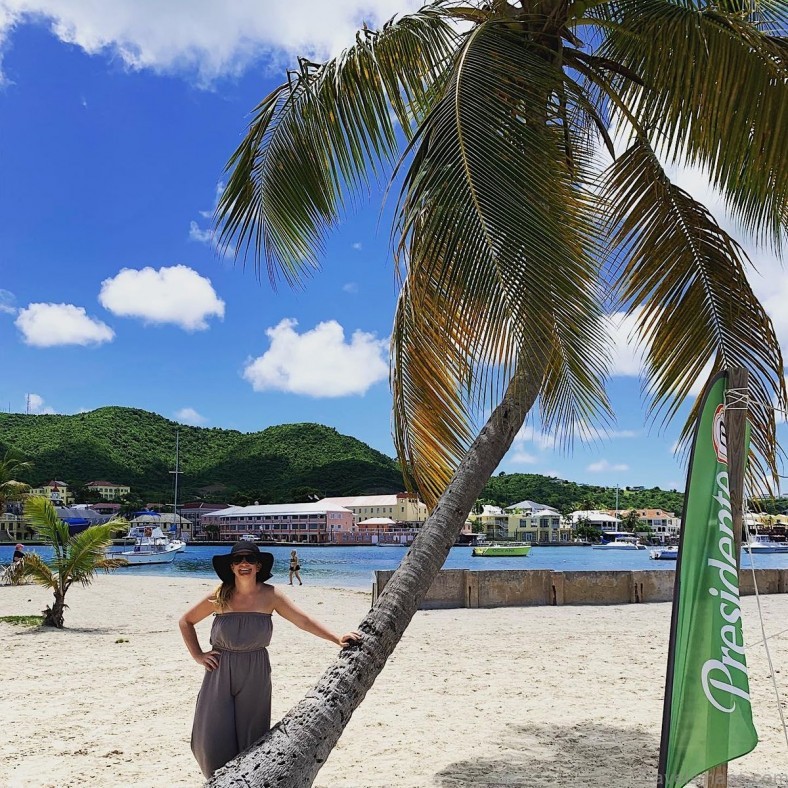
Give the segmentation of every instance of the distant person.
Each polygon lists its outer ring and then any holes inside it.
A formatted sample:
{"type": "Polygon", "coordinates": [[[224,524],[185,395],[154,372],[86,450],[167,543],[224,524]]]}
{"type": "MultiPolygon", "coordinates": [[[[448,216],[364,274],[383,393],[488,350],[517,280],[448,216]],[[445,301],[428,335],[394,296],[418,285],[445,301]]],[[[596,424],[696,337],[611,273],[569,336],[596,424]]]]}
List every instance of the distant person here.
{"type": "Polygon", "coordinates": [[[289,584],[292,585],[294,576],[298,581],[299,585],[303,585],[300,575],[300,565],[298,556],[296,550],[292,550],[290,555],[289,570],[289,584]]]}
{"type": "Polygon", "coordinates": [[[250,746],[270,729],[271,703],[271,669],[267,650],[272,634],[272,613],[276,612],[301,629],[345,648],[363,637],[357,632],[336,635],[289,600],[286,595],[265,581],[270,578],[274,559],[273,554],[260,552],[256,544],[240,540],[229,553],[213,556],[213,566],[222,583],[213,593],[191,608],[180,618],[179,627],[188,651],[196,662],[206,668],[202,686],[197,699],[191,740],[192,750],[206,778],[250,746]],[[203,653],[194,625],[211,615],[215,615],[210,634],[211,649],[203,653]]]}
{"type": "Polygon", "coordinates": [[[25,555],[23,551],[24,547],[22,544],[16,544],[15,549],[13,556],[13,563],[19,563],[24,559],[25,555]]]}

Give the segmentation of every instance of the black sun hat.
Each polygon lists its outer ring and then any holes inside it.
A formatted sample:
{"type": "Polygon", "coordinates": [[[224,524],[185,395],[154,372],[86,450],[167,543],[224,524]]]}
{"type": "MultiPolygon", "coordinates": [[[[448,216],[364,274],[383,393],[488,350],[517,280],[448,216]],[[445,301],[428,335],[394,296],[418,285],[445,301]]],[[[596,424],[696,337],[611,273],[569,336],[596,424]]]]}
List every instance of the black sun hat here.
{"type": "Polygon", "coordinates": [[[233,555],[244,554],[256,559],[259,565],[256,578],[258,582],[263,582],[271,577],[274,558],[273,553],[261,552],[256,544],[248,541],[240,541],[235,543],[229,553],[212,556],[212,564],[217,574],[223,582],[230,583],[234,581],[234,577],[231,567],[233,555]]]}

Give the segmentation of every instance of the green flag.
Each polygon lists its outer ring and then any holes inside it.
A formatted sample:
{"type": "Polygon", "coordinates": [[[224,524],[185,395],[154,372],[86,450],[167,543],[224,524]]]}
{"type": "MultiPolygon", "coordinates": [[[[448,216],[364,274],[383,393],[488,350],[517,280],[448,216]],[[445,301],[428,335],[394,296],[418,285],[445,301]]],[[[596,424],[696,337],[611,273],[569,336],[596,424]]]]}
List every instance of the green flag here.
{"type": "MultiPolygon", "coordinates": [[[[753,726],[739,602],[738,557],[735,552],[727,458],[728,447],[725,440],[724,399],[728,374],[720,373],[707,386],[694,439],[688,475],[674,594],[663,718],[658,781],[659,788],[678,788],[712,767],[749,753],[757,744],[757,734],[753,726]]],[[[747,445],[735,449],[747,452],[747,445]]]]}

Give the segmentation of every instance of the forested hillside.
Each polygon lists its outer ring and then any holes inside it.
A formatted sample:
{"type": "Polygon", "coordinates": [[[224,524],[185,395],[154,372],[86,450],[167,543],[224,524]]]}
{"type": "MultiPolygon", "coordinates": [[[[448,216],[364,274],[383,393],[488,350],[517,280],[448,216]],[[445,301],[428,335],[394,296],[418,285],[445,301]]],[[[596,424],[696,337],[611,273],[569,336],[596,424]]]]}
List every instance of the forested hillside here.
{"type": "MultiPolygon", "coordinates": [[[[181,425],[148,411],[118,407],[107,407],[72,416],[0,414],[0,453],[11,447],[35,464],[23,480],[36,485],[58,478],[77,489],[89,481],[101,479],[130,485],[134,493],[145,501],[171,502],[176,429],[180,434],[181,500],[198,497],[207,501],[242,503],[273,503],[304,500],[311,494],[336,496],[393,492],[404,490],[401,475],[392,459],[356,439],[319,424],[284,424],[255,433],[181,425]]],[[[574,508],[614,508],[615,489],[581,484],[533,474],[500,474],[491,478],[482,495],[484,502],[507,506],[527,498],[563,510],[574,508]]],[[[619,490],[619,508],[659,508],[680,513],[684,495],[654,488],[641,491],[619,490]]]]}
{"type": "MultiPolygon", "coordinates": [[[[554,507],[560,511],[575,509],[613,509],[616,504],[616,488],[587,485],[534,474],[508,474],[502,473],[491,478],[482,493],[483,502],[501,506],[508,506],[523,500],[530,500],[554,507]]],[[[623,488],[619,490],[619,508],[654,508],[681,513],[683,506],[683,493],[656,488],[634,491],[623,488]]]]}
{"type": "Polygon", "coordinates": [[[35,464],[24,480],[36,485],[57,478],[76,488],[90,481],[99,479],[128,484],[146,501],[169,501],[172,497],[172,471],[175,463],[175,433],[180,431],[181,501],[198,495],[205,500],[274,503],[303,499],[311,492],[332,495],[395,492],[404,489],[401,475],[392,459],[356,439],[319,424],[293,424],[271,427],[261,432],[247,434],[232,430],[185,426],[143,410],[107,406],[87,413],[66,416],[54,415],[0,414],[0,451],[13,448],[35,464]]]}

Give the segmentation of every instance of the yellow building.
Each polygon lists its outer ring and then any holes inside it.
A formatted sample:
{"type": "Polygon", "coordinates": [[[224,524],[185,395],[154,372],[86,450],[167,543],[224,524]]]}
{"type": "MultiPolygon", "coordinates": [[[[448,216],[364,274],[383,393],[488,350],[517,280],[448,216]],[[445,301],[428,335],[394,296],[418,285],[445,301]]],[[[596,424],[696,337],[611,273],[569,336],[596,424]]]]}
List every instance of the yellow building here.
{"type": "Polygon", "coordinates": [[[124,485],[106,481],[93,481],[86,484],[86,489],[100,494],[103,500],[108,501],[118,500],[129,494],[131,489],[129,485],[124,485]]]}
{"type": "Polygon", "coordinates": [[[46,484],[30,490],[29,495],[48,498],[54,506],[69,506],[74,502],[74,498],[73,494],[69,492],[67,484],[63,481],[53,480],[46,484]]]}
{"type": "Polygon", "coordinates": [[[30,526],[26,524],[22,516],[8,512],[4,512],[0,514],[0,536],[11,541],[16,542],[32,538],[34,535],[34,531],[30,526]]]}
{"type": "Polygon", "coordinates": [[[325,498],[320,503],[341,506],[353,512],[356,524],[365,520],[385,517],[394,521],[399,525],[414,527],[419,527],[425,522],[429,514],[426,505],[408,493],[397,493],[382,495],[325,498]]]}
{"type": "Polygon", "coordinates": [[[563,524],[560,513],[549,508],[528,513],[495,511],[493,507],[486,507],[482,514],[471,516],[471,522],[477,526],[481,526],[488,539],[507,539],[516,541],[540,543],[571,541],[571,528],[563,524]]]}

